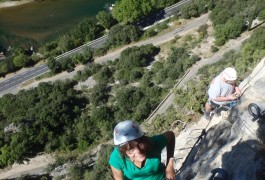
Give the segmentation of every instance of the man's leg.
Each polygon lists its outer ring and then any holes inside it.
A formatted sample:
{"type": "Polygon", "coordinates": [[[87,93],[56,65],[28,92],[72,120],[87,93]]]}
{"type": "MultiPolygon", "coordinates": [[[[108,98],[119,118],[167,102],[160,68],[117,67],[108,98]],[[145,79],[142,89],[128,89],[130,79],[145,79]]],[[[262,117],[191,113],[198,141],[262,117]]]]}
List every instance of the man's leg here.
{"type": "Polygon", "coordinates": [[[210,113],[212,109],[212,108],[208,101],[205,103],[205,112],[209,112],[210,113]]]}
{"type": "Polygon", "coordinates": [[[208,120],[210,120],[210,113],[212,109],[212,108],[208,101],[205,103],[205,105],[204,118],[208,120]]]}

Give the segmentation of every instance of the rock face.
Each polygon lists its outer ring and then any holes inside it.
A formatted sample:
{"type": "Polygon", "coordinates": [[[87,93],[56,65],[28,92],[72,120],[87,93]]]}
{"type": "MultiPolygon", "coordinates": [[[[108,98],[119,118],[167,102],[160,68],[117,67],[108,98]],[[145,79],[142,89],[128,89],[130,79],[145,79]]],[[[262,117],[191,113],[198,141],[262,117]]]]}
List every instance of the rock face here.
{"type": "Polygon", "coordinates": [[[4,133],[14,133],[19,132],[19,128],[18,127],[13,124],[15,123],[11,123],[11,124],[4,128],[4,133]]]}
{"type": "MultiPolygon", "coordinates": [[[[182,131],[176,139],[175,162],[175,167],[178,171],[176,179],[186,180],[193,179],[211,179],[213,169],[219,168],[227,174],[227,179],[240,180],[258,180],[265,179],[265,95],[265,59],[263,59],[259,65],[254,69],[252,74],[241,83],[240,87],[243,91],[243,95],[239,103],[227,112],[222,112],[221,117],[213,117],[211,121],[208,122],[202,118],[198,123],[189,126],[186,130],[182,131]],[[261,115],[255,118],[249,113],[249,109],[254,113],[258,113],[258,107],[261,114],[263,110],[263,116],[261,115]],[[253,105],[249,107],[250,103],[254,103],[258,106],[253,105]],[[206,133],[202,134],[203,128],[206,133]]],[[[221,173],[217,173],[220,178],[225,176],[221,173]]]]}

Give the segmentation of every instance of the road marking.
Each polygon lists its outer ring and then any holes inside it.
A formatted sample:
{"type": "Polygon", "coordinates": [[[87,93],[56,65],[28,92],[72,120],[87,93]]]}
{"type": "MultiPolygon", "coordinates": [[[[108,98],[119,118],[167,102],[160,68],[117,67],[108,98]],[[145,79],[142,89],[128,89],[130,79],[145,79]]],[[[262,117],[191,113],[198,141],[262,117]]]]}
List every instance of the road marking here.
{"type": "Polygon", "coordinates": [[[27,71],[22,73],[19,75],[23,75],[27,73],[27,71]]]}

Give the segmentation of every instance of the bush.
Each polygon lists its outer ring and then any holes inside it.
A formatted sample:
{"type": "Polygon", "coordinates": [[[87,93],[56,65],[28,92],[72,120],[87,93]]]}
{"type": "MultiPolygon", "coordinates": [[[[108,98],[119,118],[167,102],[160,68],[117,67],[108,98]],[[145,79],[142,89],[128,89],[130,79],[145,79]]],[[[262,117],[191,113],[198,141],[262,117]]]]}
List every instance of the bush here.
{"type": "Polygon", "coordinates": [[[142,38],[147,38],[152,37],[158,34],[157,33],[153,28],[152,28],[150,28],[146,30],[143,35],[142,38]]]}
{"type": "Polygon", "coordinates": [[[217,52],[219,49],[215,46],[212,45],[211,48],[211,52],[217,52]]]}
{"type": "Polygon", "coordinates": [[[114,46],[114,47],[130,43],[131,42],[139,40],[142,34],[142,32],[138,27],[131,25],[122,25],[118,24],[118,25],[113,26],[110,30],[108,34],[108,38],[107,43],[108,46],[114,46]]]}
{"type": "Polygon", "coordinates": [[[103,55],[107,54],[108,49],[104,48],[106,47],[103,47],[99,48],[95,48],[94,51],[94,56],[105,56],[103,55]]]}

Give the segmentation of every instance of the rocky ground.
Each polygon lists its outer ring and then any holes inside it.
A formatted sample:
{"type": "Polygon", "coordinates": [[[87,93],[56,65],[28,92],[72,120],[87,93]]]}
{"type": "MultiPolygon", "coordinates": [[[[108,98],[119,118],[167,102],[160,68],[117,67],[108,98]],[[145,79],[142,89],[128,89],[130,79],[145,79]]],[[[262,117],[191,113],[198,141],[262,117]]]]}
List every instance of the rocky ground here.
{"type": "Polygon", "coordinates": [[[43,174],[45,171],[45,169],[48,165],[49,164],[54,162],[55,160],[53,156],[48,154],[44,154],[28,159],[28,161],[25,161],[21,164],[15,163],[10,167],[6,169],[2,170],[0,170],[0,179],[8,179],[18,177],[22,175],[31,174],[43,174]]]}
{"type": "Polygon", "coordinates": [[[254,70],[251,75],[240,84],[240,88],[243,89],[243,95],[240,102],[235,107],[228,111],[223,111],[219,117],[214,116],[209,122],[203,118],[199,121],[189,125],[186,129],[182,131],[176,139],[175,162],[175,168],[178,170],[177,179],[183,179],[187,180],[192,179],[207,179],[212,175],[211,171],[214,169],[219,168],[227,173],[228,179],[235,179],[242,180],[253,179],[251,180],[265,179],[265,145],[265,119],[262,117],[255,119],[249,114],[248,107],[250,103],[254,103],[258,105],[261,111],[265,111],[265,99],[263,95],[265,86],[265,57],[254,70]],[[202,134],[203,130],[205,130],[205,134],[202,134]]]}

